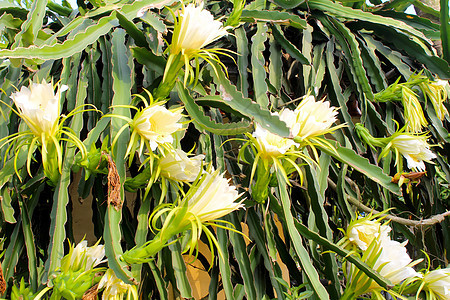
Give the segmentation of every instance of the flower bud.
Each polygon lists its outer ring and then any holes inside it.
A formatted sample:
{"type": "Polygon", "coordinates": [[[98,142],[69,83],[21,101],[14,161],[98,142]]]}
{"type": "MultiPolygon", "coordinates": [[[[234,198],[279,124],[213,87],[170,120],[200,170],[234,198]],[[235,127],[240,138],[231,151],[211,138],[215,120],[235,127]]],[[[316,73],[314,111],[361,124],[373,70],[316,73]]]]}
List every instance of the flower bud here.
{"type": "Polygon", "coordinates": [[[423,92],[426,99],[430,100],[436,112],[436,114],[440,120],[444,120],[445,116],[449,114],[447,109],[444,104],[448,97],[447,89],[449,88],[449,84],[447,80],[442,80],[432,81],[428,80],[418,85],[423,92]]]}

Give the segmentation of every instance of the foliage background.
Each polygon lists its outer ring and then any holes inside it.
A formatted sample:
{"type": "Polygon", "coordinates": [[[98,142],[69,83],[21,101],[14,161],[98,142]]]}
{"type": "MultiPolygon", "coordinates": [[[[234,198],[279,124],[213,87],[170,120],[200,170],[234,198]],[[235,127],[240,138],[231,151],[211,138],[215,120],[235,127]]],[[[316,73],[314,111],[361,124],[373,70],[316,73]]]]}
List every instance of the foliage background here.
{"type": "MultiPolygon", "coordinates": [[[[250,166],[237,160],[239,142],[223,143],[230,138],[251,131],[255,121],[269,125],[273,132],[285,136],[288,130],[277,118],[269,117],[269,111],[293,106],[309,91],[318,98],[326,97],[339,111],[339,121],[349,126],[330,137],[339,143],[338,155],[321,151],[319,168],[304,165],[305,183],[301,186],[297,175],[292,178],[288,195],[274,189],[267,204],[257,204],[247,194],[246,210],[237,211],[225,218],[238,228],[247,227],[251,242],[247,243],[241,235],[217,229],[217,237],[226,257],[225,262],[217,258],[210,263],[201,252],[198,258],[211,277],[208,298],[215,299],[218,291],[223,290],[227,299],[248,299],[281,298],[293,295],[298,288],[314,293],[309,299],[339,299],[343,282],[340,264],[346,252],[333,244],[341,238],[340,228],[345,228],[357,210],[393,208],[389,214],[401,217],[392,222],[394,238],[409,240],[408,250],[413,259],[430,256],[433,267],[446,266],[450,257],[449,219],[427,227],[417,221],[449,211],[449,148],[448,117],[441,123],[430,104],[423,101],[434,151],[438,156],[434,165],[427,165],[427,174],[409,195],[390,180],[396,172],[391,155],[379,160],[378,153],[364,145],[355,133],[353,123],[362,122],[374,136],[382,137],[395,131],[394,119],[402,126],[404,122],[401,105],[397,103],[374,103],[374,96],[401,77],[402,82],[419,71],[430,77],[450,78],[450,30],[447,0],[441,0],[441,11],[428,10],[440,19],[440,25],[403,12],[408,2],[397,0],[384,3],[374,0],[368,5],[364,1],[336,2],[325,0],[257,0],[246,4],[241,15],[237,9],[239,2],[210,1],[205,4],[216,17],[223,16],[234,29],[233,34],[216,42],[214,46],[236,51],[235,62],[226,57],[221,58],[227,67],[228,77],[221,70],[217,76],[207,65],[201,65],[200,84],[191,90],[179,86],[170,94],[169,106],[182,102],[192,121],[181,145],[186,152],[194,146],[197,153],[204,153],[214,166],[227,171],[236,185],[245,190],[249,187],[250,166]],[[442,41],[441,56],[433,46],[435,41],[442,41]],[[223,101],[230,94],[233,100],[223,101]]],[[[1,100],[11,105],[10,94],[33,78],[59,81],[70,86],[63,103],[63,113],[81,104],[93,104],[105,115],[112,105],[130,104],[133,94],[156,88],[165,68],[164,39],[170,40],[171,17],[165,5],[177,7],[175,1],[78,1],[78,11],[46,0],[30,1],[3,1],[0,5],[0,70],[1,100]],[[138,11],[147,7],[151,9],[143,18],[137,18],[138,11]]],[[[118,258],[123,251],[150,238],[146,220],[156,201],[142,202],[143,189],[134,190],[133,201],[124,192],[132,187],[125,181],[141,172],[136,161],[128,168],[122,157],[125,149],[119,147],[112,152],[121,180],[121,194],[126,204],[119,212],[107,206],[107,176],[99,172],[86,179],[86,170],[82,170],[80,180],[75,183],[72,171],[78,162],[75,149],[66,146],[63,170],[58,185],[53,188],[45,182],[37,154],[31,179],[21,167],[22,182],[14,173],[13,159],[3,146],[0,175],[1,197],[1,235],[3,239],[2,268],[9,287],[23,276],[35,291],[58,265],[69,240],[73,241],[72,206],[68,191],[70,184],[76,186],[80,197],[93,196],[93,221],[95,236],[104,240],[110,267],[123,278],[133,277],[140,282],[140,293],[145,298],[168,298],[168,288],[184,299],[192,296],[179,243],[162,251],[154,262],[126,270],[118,258]]],[[[107,146],[122,124],[120,120],[101,119],[100,113],[88,112],[71,118],[71,126],[89,150],[107,146]]],[[[2,104],[0,138],[20,130],[17,116],[2,104]]],[[[130,116],[130,109],[114,108],[114,113],[130,116]]],[[[159,199],[160,189],[156,186],[152,190],[152,199],[159,199]]],[[[125,131],[118,144],[126,144],[129,133],[125,131]]],[[[18,156],[19,167],[24,165],[26,156],[18,156]]],[[[253,161],[251,153],[246,153],[246,161],[253,161]]]]}

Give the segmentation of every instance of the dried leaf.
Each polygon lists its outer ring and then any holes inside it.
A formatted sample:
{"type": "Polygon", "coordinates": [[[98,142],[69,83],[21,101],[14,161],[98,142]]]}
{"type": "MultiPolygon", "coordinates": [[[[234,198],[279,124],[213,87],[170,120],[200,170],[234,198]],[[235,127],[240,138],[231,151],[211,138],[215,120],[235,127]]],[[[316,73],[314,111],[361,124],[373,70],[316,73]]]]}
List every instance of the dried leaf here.
{"type": "Polygon", "coordinates": [[[120,195],[120,177],[117,170],[116,165],[112,159],[110,155],[105,152],[101,153],[106,156],[108,160],[108,178],[107,176],[108,182],[108,205],[113,205],[114,207],[117,211],[121,209],[123,204],[123,202],[120,195]]]}

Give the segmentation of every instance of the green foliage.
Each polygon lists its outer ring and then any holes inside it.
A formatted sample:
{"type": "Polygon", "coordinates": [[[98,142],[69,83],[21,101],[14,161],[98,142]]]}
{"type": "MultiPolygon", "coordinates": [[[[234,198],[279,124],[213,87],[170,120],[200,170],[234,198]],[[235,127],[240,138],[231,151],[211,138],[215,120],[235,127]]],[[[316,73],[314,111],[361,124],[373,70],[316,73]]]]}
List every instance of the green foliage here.
{"type": "MultiPolygon", "coordinates": [[[[450,259],[450,219],[438,218],[426,226],[419,221],[450,211],[449,116],[441,113],[450,108],[448,83],[439,114],[423,86],[410,84],[418,75],[425,85],[450,78],[448,1],[441,0],[440,25],[404,13],[403,1],[372,5],[362,1],[298,0],[208,1],[203,6],[225,25],[229,34],[212,41],[193,59],[187,55],[171,57],[170,46],[176,13],[182,3],[174,1],[78,1],[78,8],[42,0],[37,1],[5,1],[0,4],[0,154],[0,232],[4,254],[0,258],[7,289],[1,296],[6,299],[31,299],[64,296],[64,291],[52,292],[49,283],[60,266],[62,257],[79,229],[72,222],[74,200],[92,195],[92,231],[105,247],[108,265],[119,279],[129,284],[138,284],[141,299],[180,297],[191,298],[199,293],[189,274],[192,263],[209,276],[210,281],[200,282],[204,288],[201,296],[216,299],[221,291],[227,299],[330,299],[346,298],[342,262],[351,263],[385,290],[394,288],[390,282],[368,266],[362,259],[337,242],[354,215],[389,209],[393,240],[409,240],[408,252],[414,260],[429,256],[431,269],[447,265],[450,259]],[[174,205],[190,185],[162,179],[154,157],[163,155],[167,145],[159,145],[153,157],[142,151],[125,156],[132,131],[126,124],[148,99],[148,91],[169,108],[184,106],[183,128],[173,134],[173,146],[205,156],[204,163],[222,171],[243,196],[245,209],[232,212],[214,230],[197,220],[191,220],[193,231],[164,241],[160,251],[142,264],[127,264],[122,255],[131,249],[138,249],[157,237],[166,216],[159,217],[150,228],[148,220],[158,205],[174,205]],[[16,108],[10,94],[36,79],[68,85],[69,89],[61,99],[60,109],[65,116],[78,106],[87,108],[66,121],[71,134],[83,143],[82,147],[69,142],[69,134],[59,136],[61,170],[48,183],[39,144],[33,143],[9,144],[5,142],[27,130],[26,126],[12,110],[16,108]],[[281,120],[281,111],[295,108],[307,93],[319,100],[324,98],[338,108],[337,123],[346,125],[324,136],[320,145],[300,146],[295,157],[284,156],[265,166],[251,138],[256,124],[274,135],[296,141],[286,121],[281,120]],[[390,137],[410,122],[402,102],[391,99],[397,86],[407,86],[416,97],[428,125],[422,129],[437,158],[422,172],[408,172],[401,155],[369,147],[357,134],[354,124],[361,123],[374,138],[390,137]],[[183,253],[187,248],[198,253],[194,262],[183,253]],[[432,43],[442,41],[442,58],[432,43]],[[204,233],[198,245],[195,232],[197,227],[204,233]],[[223,255],[210,256],[217,246],[223,255]],[[114,118],[101,118],[108,113],[114,118]]],[[[88,289],[87,284],[77,291],[77,295],[88,289]]]]}

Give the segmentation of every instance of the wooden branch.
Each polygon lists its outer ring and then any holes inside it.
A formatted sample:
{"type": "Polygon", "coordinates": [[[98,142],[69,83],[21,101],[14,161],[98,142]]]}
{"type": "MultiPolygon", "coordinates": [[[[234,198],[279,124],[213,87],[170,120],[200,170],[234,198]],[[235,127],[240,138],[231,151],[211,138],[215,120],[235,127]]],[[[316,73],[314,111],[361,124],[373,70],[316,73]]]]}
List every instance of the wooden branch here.
{"type": "MultiPolygon", "coordinates": [[[[450,211],[447,211],[441,214],[435,215],[429,218],[420,220],[412,220],[399,217],[389,214],[382,214],[380,215],[386,218],[394,222],[408,226],[420,227],[431,226],[438,223],[444,221],[445,217],[450,216],[450,211]]],[[[359,209],[366,212],[376,214],[380,212],[363,204],[360,200],[353,197],[347,194],[347,199],[351,204],[355,206],[359,209]]],[[[338,186],[328,177],[328,183],[331,188],[336,191],[338,186]]]]}

